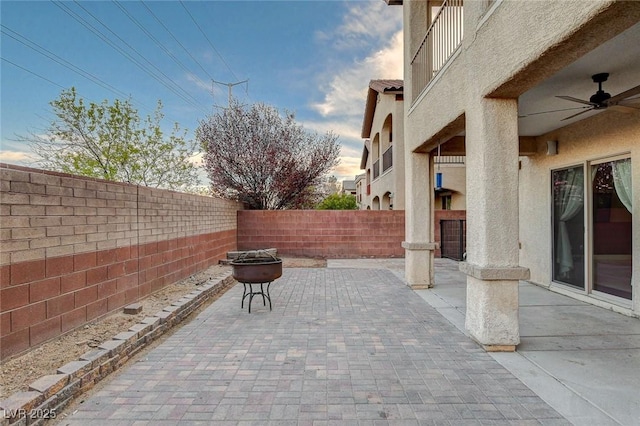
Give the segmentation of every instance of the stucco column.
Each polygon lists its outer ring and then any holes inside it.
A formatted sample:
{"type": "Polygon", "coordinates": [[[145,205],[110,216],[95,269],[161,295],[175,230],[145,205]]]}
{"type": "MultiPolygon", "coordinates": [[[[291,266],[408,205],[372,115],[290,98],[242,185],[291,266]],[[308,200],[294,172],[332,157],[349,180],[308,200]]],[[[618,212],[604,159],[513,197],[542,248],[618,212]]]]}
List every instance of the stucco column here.
{"type": "Polygon", "coordinates": [[[431,197],[433,191],[430,166],[429,155],[424,153],[416,153],[410,152],[405,154],[405,236],[406,240],[401,244],[405,250],[405,276],[408,283],[413,289],[422,289],[432,287],[434,280],[433,257],[435,246],[432,236],[433,232],[432,213],[432,202],[431,197]]]}
{"type": "Polygon", "coordinates": [[[489,351],[513,351],[519,342],[518,303],[518,281],[529,277],[528,269],[519,267],[518,214],[518,153],[517,99],[495,99],[475,98],[466,113],[467,207],[467,261],[460,264],[460,270],[467,274],[467,294],[466,327],[471,336],[489,351]]]}

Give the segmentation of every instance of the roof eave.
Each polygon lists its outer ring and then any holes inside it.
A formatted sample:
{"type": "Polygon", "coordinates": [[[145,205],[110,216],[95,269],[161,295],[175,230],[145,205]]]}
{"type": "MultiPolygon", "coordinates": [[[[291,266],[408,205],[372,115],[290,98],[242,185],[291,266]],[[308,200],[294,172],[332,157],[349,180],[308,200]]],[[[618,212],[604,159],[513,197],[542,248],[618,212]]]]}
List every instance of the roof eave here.
{"type": "Polygon", "coordinates": [[[361,133],[361,138],[370,138],[371,131],[375,110],[377,100],[377,96],[378,92],[371,88],[368,89],[363,125],[361,133]]]}
{"type": "Polygon", "coordinates": [[[362,156],[361,158],[360,169],[364,170],[365,168],[366,170],[366,165],[368,157],[368,145],[369,141],[367,139],[364,144],[362,156]]]}

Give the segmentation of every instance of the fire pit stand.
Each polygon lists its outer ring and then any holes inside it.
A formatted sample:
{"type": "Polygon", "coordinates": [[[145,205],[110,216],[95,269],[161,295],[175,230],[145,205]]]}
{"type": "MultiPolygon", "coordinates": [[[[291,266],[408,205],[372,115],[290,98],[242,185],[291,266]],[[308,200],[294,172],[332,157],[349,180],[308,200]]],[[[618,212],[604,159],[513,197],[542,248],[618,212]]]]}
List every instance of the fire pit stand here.
{"type": "Polygon", "coordinates": [[[269,290],[271,282],[268,282],[266,288],[266,292],[263,286],[266,283],[242,283],[244,287],[241,308],[243,308],[245,298],[249,297],[248,309],[248,313],[251,313],[251,304],[253,297],[257,295],[261,295],[263,299],[263,305],[266,306],[266,300],[270,301],[269,302],[269,307],[271,312],[272,308],[271,300],[269,290]],[[260,284],[260,291],[253,291],[253,284],[260,284]]]}
{"type": "Polygon", "coordinates": [[[233,268],[233,277],[244,286],[241,308],[244,308],[244,302],[247,297],[249,298],[248,307],[248,313],[251,313],[251,305],[253,298],[257,295],[262,296],[264,306],[266,306],[266,301],[269,301],[270,312],[272,309],[272,305],[269,291],[271,283],[282,275],[282,260],[263,250],[259,250],[254,252],[248,252],[240,255],[230,263],[233,268]],[[260,290],[255,292],[252,286],[260,284],[260,290]]]}

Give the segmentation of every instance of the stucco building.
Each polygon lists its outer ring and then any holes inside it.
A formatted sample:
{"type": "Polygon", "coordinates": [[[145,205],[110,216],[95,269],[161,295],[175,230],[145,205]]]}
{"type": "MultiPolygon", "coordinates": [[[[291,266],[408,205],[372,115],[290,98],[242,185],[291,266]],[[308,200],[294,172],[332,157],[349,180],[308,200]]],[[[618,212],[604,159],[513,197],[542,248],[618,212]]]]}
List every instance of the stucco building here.
{"type": "MultiPolygon", "coordinates": [[[[365,138],[360,168],[366,172],[356,177],[356,186],[359,183],[356,193],[360,209],[386,210],[391,209],[404,210],[404,134],[403,130],[404,120],[403,80],[370,80],[367,96],[361,137],[365,138]]],[[[434,156],[436,166],[434,172],[435,208],[446,210],[465,210],[465,186],[464,151],[460,155],[434,156]]]]}
{"type": "Polygon", "coordinates": [[[403,80],[370,80],[365,109],[363,125],[361,134],[362,138],[367,139],[364,144],[360,167],[365,173],[364,194],[361,208],[376,210],[404,210],[404,152],[403,129],[403,80]]]}
{"type": "Polygon", "coordinates": [[[514,350],[519,341],[518,306],[518,281],[528,280],[570,296],[632,316],[640,315],[640,109],[640,2],[599,1],[533,1],[479,0],[415,1],[387,0],[388,4],[403,6],[404,32],[404,133],[406,189],[406,279],[416,289],[434,285],[433,254],[436,247],[431,221],[422,220],[426,211],[434,212],[434,155],[466,155],[467,260],[459,266],[467,275],[466,329],[486,350],[514,350]]]}
{"type": "Polygon", "coordinates": [[[356,195],[356,181],[354,180],[344,180],[341,182],[341,186],[340,193],[343,194],[356,195]]]}

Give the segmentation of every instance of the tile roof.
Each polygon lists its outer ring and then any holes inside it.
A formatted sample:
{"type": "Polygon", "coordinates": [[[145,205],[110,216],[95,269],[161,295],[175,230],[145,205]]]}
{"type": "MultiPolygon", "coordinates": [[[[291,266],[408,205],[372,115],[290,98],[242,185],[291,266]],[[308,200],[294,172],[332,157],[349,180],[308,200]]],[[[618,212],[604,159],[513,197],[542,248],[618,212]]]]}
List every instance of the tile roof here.
{"type": "Polygon", "coordinates": [[[361,135],[362,138],[370,138],[371,127],[376,106],[377,97],[378,93],[387,94],[403,94],[403,80],[393,79],[379,79],[370,81],[367,96],[363,125],[361,135]]]}
{"type": "Polygon", "coordinates": [[[403,80],[399,79],[381,79],[377,80],[371,80],[369,84],[370,88],[380,93],[397,92],[401,93],[403,90],[403,80]]]}

